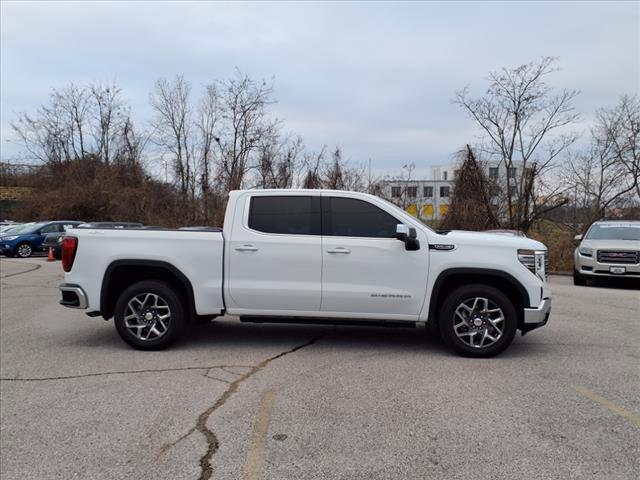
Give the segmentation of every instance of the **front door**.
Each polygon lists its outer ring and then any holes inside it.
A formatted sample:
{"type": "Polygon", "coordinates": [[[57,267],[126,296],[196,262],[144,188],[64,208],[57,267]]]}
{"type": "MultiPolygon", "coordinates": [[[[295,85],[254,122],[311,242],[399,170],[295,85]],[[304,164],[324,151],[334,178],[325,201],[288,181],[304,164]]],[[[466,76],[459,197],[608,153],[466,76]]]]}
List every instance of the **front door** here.
{"type": "MultiPolygon", "coordinates": [[[[255,315],[299,312],[318,312],[320,308],[322,263],[320,224],[320,195],[292,195],[284,193],[280,196],[255,194],[239,202],[243,205],[242,217],[235,219],[243,225],[234,226],[229,241],[229,293],[234,309],[255,310],[255,315]]],[[[246,314],[254,313],[245,311],[239,313],[246,314]]]]}
{"type": "Polygon", "coordinates": [[[396,225],[404,222],[393,216],[392,209],[386,210],[384,204],[376,205],[364,200],[343,196],[324,194],[322,198],[322,230],[323,278],[322,312],[345,313],[348,317],[408,319],[419,314],[424,301],[428,274],[428,245],[424,234],[419,231],[420,249],[416,251],[406,251],[404,242],[395,238],[396,225]]]}

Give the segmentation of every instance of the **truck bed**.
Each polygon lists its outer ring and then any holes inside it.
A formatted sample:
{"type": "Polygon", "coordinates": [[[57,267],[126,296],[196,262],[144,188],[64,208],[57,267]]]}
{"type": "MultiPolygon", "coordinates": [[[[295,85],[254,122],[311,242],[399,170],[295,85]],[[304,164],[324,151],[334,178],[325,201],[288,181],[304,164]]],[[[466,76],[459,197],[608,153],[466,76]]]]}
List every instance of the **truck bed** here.
{"type": "Polygon", "coordinates": [[[91,310],[100,310],[100,296],[103,279],[107,270],[122,261],[135,261],[142,269],[145,265],[168,264],[176,268],[188,279],[193,289],[195,310],[198,315],[219,314],[224,308],[222,291],[223,273],[223,253],[224,241],[221,229],[193,230],[174,230],[158,228],[92,229],[76,229],[68,230],[67,234],[78,238],[78,251],[83,253],[76,256],[72,271],[67,276],[67,280],[84,286],[91,310]]]}

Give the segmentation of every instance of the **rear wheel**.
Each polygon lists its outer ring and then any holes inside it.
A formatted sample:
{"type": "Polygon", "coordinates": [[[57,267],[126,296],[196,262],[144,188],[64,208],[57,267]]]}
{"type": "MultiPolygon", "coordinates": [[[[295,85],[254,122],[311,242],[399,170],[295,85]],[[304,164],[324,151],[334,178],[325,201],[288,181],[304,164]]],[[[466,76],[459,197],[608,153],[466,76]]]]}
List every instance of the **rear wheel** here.
{"type": "Polygon", "coordinates": [[[573,275],[573,281],[574,285],[579,286],[583,286],[587,285],[586,279],[576,270],[574,270],[573,275]]]}
{"type": "Polygon", "coordinates": [[[515,308],[510,300],[500,291],[490,286],[477,284],[463,286],[453,291],[446,299],[441,309],[439,321],[440,333],[443,341],[461,355],[472,357],[491,357],[500,353],[510,345],[516,333],[518,320],[515,308]]]}
{"type": "Polygon", "coordinates": [[[134,348],[144,350],[158,350],[166,348],[177,340],[184,329],[186,322],[185,306],[182,297],[170,286],[162,282],[154,281],[142,281],[130,286],[121,294],[116,303],[114,315],[114,323],[121,338],[134,348]]]}
{"type": "Polygon", "coordinates": [[[33,252],[33,248],[27,243],[21,243],[23,244],[19,244],[16,248],[16,255],[21,258],[27,258],[31,256],[33,252]]]}

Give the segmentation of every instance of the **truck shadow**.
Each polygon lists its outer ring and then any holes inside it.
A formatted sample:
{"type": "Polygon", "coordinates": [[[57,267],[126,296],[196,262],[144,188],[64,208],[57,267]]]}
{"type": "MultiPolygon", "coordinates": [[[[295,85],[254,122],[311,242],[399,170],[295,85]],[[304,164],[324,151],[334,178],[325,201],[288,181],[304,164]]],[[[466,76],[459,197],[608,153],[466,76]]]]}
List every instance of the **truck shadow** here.
{"type": "Polygon", "coordinates": [[[236,347],[275,347],[290,348],[291,344],[306,342],[313,338],[318,338],[315,346],[349,350],[413,350],[426,348],[441,353],[448,352],[437,335],[426,332],[424,328],[381,327],[371,326],[298,324],[290,323],[243,323],[232,320],[222,319],[206,324],[193,326],[190,330],[174,348],[187,349],[209,349],[213,347],[231,348],[236,347]]]}
{"type": "MultiPolygon", "coordinates": [[[[370,351],[382,354],[394,352],[413,351],[428,351],[430,355],[443,356],[456,356],[455,352],[447,348],[439,338],[439,334],[423,328],[413,328],[337,325],[293,324],[252,324],[224,319],[207,324],[194,326],[174,348],[182,350],[205,350],[218,347],[223,348],[263,348],[290,348],[292,344],[305,342],[312,338],[320,337],[313,348],[352,351],[370,351]]],[[[518,335],[513,343],[500,357],[514,357],[535,355],[537,347],[518,335]]]]}

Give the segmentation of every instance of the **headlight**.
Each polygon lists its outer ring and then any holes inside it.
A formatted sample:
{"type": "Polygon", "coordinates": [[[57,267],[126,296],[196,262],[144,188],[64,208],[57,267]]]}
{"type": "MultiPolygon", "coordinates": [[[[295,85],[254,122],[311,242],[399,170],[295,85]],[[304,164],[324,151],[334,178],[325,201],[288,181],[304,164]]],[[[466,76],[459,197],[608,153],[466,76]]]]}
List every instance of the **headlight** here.
{"type": "Polygon", "coordinates": [[[593,249],[588,247],[580,247],[579,249],[579,253],[584,256],[587,257],[592,257],[593,255],[593,249]]]}
{"type": "Polygon", "coordinates": [[[544,282],[546,279],[546,259],[548,252],[544,250],[532,250],[518,249],[518,258],[521,263],[534,274],[544,282]]]}
{"type": "Polygon", "coordinates": [[[65,237],[62,236],[58,237],[57,242],[57,243],[61,244],[63,240],[63,238],[65,237]]]}
{"type": "Polygon", "coordinates": [[[7,236],[9,237],[5,237],[1,240],[6,241],[10,241],[14,240],[18,238],[18,236],[7,236]]]}

